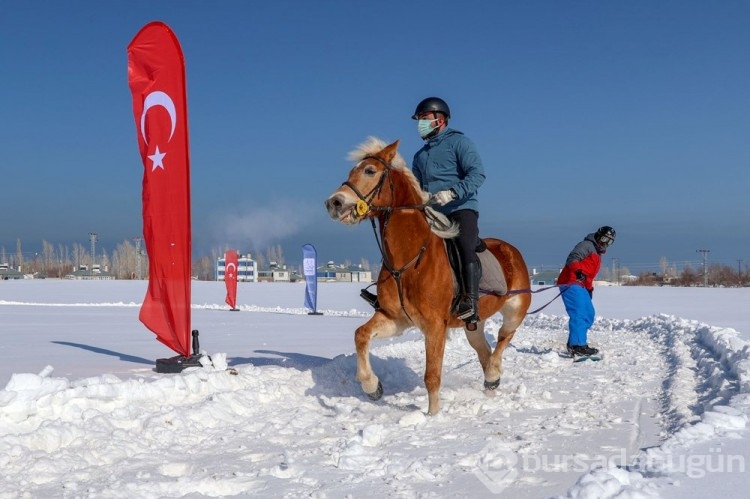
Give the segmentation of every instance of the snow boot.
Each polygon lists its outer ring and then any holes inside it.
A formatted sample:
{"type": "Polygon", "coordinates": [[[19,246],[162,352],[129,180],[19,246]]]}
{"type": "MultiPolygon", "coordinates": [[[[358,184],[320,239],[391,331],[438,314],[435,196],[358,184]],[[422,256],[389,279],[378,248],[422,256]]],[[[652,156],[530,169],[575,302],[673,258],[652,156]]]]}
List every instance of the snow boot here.
{"type": "Polygon", "coordinates": [[[577,356],[587,356],[596,355],[599,351],[598,349],[591,347],[587,345],[573,345],[567,344],[566,346],[569,354],[574,357],[577,356]]]}

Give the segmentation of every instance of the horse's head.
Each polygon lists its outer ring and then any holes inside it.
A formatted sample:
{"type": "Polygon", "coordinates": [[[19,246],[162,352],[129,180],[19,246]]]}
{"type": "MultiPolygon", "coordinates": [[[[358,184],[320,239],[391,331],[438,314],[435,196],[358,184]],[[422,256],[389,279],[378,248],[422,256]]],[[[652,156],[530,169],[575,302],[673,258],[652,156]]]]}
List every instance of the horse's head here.
{"type": "Polygon", "coordinates": [[[398,140],[389,145],[377,138],[371,137],[348,155],[350,159],[356,162],[347,179],[325,202],[330,217],[345,224],[352,225],[372,216],[374,211],[383,208],[422,204],[427,200],[427,195],[420,190],[414,177],[403,159],[397,152],[399,142],[398,140]],[[403,188],[394,187],[405,179],[407,183],[403,188]]]}

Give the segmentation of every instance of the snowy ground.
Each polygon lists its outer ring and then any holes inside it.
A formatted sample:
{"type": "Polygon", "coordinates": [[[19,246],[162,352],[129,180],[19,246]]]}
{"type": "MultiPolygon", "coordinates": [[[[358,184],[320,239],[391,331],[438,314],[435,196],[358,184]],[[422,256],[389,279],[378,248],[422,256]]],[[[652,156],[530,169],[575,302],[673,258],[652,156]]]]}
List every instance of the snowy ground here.
{"type": "MultiPolygon", "coordinates": [[[[317,317],[303,311],[303,284],[239,284],[237,313],[227,311],[224,283],[193,282],[193,328],[201,330],[201,343],[216,365],[172,376],[153,372],[154,359],[174,355],[137,321],[145,282],[0,281],[0,344],[4,354],[0,373],[0,477],[0,497],[184,497],[261,495],[265,497],[614,497],[670,497],[745,496],[749,480],[743,472],[750,455],[746,423],[750,408],[750,317],[747,311],[750,289],[596,288],[597,320],[589,340],[604,352],[604,361],[574,364],[559,355],[566,338],[566,318],[560,300],[527,319],[504,355],[504,376],[496,393],[484,393],[479,363],[460,330],[452,331],[445,357],[441,414],[427,418],[423,381],[423,341],[415,330],[394,341],[373,341],[373,366],[384,384],[385,396],[376,404],[364,397],[354,377],[353,330],[371,315],[355,284],[321,284],[317,317]]],[[[532,308],[545,304],[556,292],[537,293],[532,308]]]]}

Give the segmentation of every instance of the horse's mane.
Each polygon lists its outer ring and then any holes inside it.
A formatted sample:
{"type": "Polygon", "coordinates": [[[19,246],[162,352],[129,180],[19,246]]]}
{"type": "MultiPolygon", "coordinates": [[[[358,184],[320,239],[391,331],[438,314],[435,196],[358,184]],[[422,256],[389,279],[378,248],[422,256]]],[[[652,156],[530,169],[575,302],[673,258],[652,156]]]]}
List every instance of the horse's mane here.
{"type": "MultiPolygon", "coordinates": [[[[435,210],[429,206],[425,206],[426,217],[432,231],[441,238],[447,239],[456,237],[459,232],[459,227],[457,223],[451,221],[443,214],[435,210]]],[[[382,140],[374,136],[370,136],[347,155],[349,160],[357,163],[361,161],[366,157],[376,155],[382,151],[388,144],[382,140]]],[[[423,203],[427,203],[430,197],[429,193],[422,190],[416,178],[401,155],[397,151],[395,156],[391,162],[391,167],[396,170],[402,173],[420,195],[423,203]]]]}

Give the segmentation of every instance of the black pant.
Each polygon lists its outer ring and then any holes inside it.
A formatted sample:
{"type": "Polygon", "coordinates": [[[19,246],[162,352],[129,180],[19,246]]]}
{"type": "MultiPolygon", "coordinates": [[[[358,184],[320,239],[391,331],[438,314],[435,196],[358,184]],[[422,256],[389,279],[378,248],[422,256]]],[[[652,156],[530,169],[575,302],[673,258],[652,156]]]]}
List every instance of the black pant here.
{"type": "Polygon", "coordinates": [[[478,241],[478,212],[468,209],[456,211],[450,214],[449,218],[453,221],[457,222],[460,228],[459,234],[456,239],[463,267],[465,268],[468,263],[477,262],[476,250],[478,241]]]}

